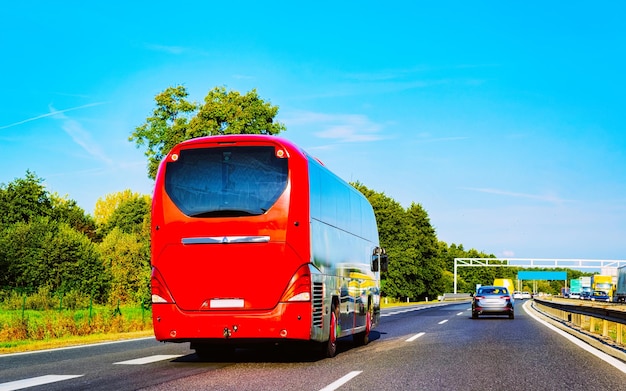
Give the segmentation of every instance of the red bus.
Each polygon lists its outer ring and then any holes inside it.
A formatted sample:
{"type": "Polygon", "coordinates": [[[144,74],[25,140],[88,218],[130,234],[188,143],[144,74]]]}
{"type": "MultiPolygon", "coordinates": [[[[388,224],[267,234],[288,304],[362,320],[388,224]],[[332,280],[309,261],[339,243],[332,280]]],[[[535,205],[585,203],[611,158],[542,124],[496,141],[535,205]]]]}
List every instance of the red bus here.
{"type": "Polygon", "coordinates": [[[254,135],[223,135],[192,139],[175,146],[160,164],[155,184],[151,220],[152,307],[155,338],[165,342],[189,342],[199,356],[232,351],[235,347],[262,342],[317,342],[326,357],[335,356],[337,338],[353,335],[355,342],[366,344],[380,317],[380,271],[386,268],[386,257],[378,242],[378,233],[373,209],[364,196],[291,142],[274,136],[254,135]]]}

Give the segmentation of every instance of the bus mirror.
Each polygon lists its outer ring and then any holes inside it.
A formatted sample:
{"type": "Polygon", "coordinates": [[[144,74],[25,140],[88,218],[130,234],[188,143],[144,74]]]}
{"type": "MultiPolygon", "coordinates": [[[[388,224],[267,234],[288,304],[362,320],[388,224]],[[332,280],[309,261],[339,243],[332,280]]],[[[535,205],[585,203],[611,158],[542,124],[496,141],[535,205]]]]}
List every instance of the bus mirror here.
{"type": "Polygon", "coordinates": [[[388,260],[386,252],[384,248],[377,247],[374,251],[372,256],[371,267],[372,272],[386,272],[388,269],[388,260]]]}
{"type": "Polygon", "coordinates": [[[386,253],[380,256],[380,271],[383,272],[387,272],[388,270],[388,258],[386,253]]]}

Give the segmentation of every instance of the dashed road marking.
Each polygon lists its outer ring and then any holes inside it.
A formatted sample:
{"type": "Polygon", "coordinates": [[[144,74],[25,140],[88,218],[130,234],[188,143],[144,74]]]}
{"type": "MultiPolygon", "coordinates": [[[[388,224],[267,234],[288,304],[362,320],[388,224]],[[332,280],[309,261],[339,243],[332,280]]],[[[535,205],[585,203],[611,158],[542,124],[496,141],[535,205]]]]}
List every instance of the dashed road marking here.
{"type": "Polygon", "coordinates": [[[83,376],[84,375],[46,375],[42,376],[25,379],[3,383],[0,383],[0,391],[18,390],[31,387],[43,385],[52,383],[71,379],[83,376]]]}
{"type": "Polygon", "coordinates": [[[155,355],[131,360],[113,363],[115,365],[142,365],[156,362],[161,361],[174,359],[182,356],[180,355],[155,355]]]}
{"type": "Polygon", "coordinates": [[[407,339],[406,342],[412,342],[419,338],[425,334],[424,332],[421,332],[407,339]]]}
{"type": "Polygon", "coordinates": [[[432,305],[434,306],[426,306],[414,307],[401,310],[394,311],[386,313],[380,315],[381,317],[385,317],[404,313],[422,310],[432,308],[437,306],[432,305]]]}
{"type": "Polygon", "coordinates": [[[320,390],[321,391],[333,391],[337,389],[355,377],[359,375],[363,371],[353,371],[325,387],[320,390]]]}

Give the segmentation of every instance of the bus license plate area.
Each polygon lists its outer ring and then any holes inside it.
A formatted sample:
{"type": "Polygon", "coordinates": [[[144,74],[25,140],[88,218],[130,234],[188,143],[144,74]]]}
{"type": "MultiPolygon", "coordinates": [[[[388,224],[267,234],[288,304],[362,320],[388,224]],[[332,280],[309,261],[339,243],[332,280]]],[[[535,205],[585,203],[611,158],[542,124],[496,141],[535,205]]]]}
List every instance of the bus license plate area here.
{"type": "Polygon", "coordinates": [[[210,308],[243,308],[244,306],[244,300],[242,299],[211,299],[210,302],[210,308]]]}

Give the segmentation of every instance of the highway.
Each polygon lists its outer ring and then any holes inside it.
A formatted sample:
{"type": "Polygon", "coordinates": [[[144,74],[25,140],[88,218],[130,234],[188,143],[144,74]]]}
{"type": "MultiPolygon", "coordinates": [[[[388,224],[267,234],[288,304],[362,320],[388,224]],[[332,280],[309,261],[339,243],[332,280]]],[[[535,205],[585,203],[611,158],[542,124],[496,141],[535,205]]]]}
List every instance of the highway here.
{"type": "Polygon", "coordinates": [[[626,383],[626,367],[620,362],[614,366],[568,340],[527,313],[523,301],[516,302],[516,317],[513,321],[505,317],[482,317],[472,321],[469,302],[385,309],[380,325],[372,334],[372,340],[367,346],[353,347],[351,340],[340,341],[338,355],[331,359],[320,359],[302,349],[280,349],[274,348],[238,350],[228,360],[200,361],[187,344],[161,344],[150,338],[130,341],[32,353],[0,356],[0,391],[16,389],[43,390],[293,390],[303,391],[312,390],[507,390],[623,390],[626,383]]]}

